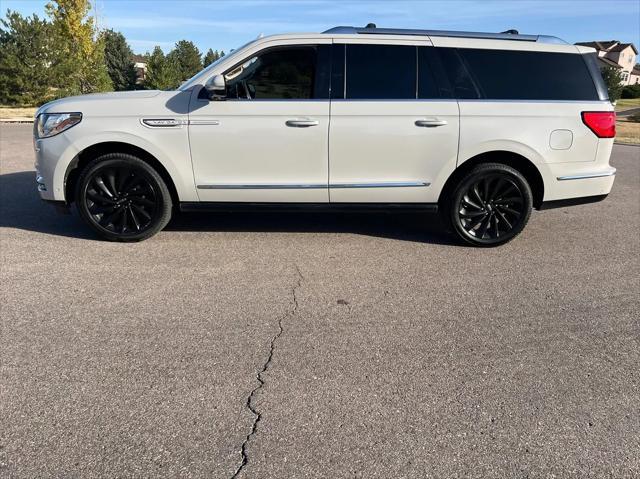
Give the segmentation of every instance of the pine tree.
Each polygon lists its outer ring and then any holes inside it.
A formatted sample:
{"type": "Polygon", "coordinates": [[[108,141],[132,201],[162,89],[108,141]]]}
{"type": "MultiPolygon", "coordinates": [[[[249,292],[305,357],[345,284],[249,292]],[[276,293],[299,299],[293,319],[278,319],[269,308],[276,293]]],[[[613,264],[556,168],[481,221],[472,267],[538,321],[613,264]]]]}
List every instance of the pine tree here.
{"type": "Polygon", "coordinates": [[[620,70],[608,66],[601,69],[602,76],[605,83],[607,87],[608,91],[609,98],[611,102],[617,101],[620,97],[623,89],[622,82],[622,75],[620,70]]]}
{"type": "Polygon", "coordinates": [[[168,61],[174,64],[180,83],[188,79],[200,71],[203,67],[200,53],[197,47],[190,41],[182,40],[177,42],[174,48],[167,57],[168,61]]]}
{"type": "Polygon", "coordinates": [[[97,37],[93,18],[88,15],[91,7],[88,0],[55,0],[46,5],[46,10],[52,22],[52,30],[55,41],[55,49],[58,55],[55,65],[57,72],[57,80],[64,94],[69,95],[111,90],[112,86],[105,63],[103,38],[97,37]]]}
{"type": "Polygon", "coordinates": [[[216,61],[220,58],[218,51],[214,51],[210,48],[205,55],[203,61],[203,66],[206,67],[216,61]]]}
{"type": "Polygon", "coordinates": [[[180,82],[178,73],[175,65],[172,59],[165,56],[161,48],[157,45],[149,57],[147,65],[147,70],[145,82],[145,86],[150,89],[156,89],[163,90],[176,88],[180,82]]]}
{"type": "Polygon", "coordinates": [[[0,99],[0,103],[11,105],[37,105],[45,102],[53,98],[54,92],[50,86],[54,83],[52,75],[51,65],[53,60],[51,52],[55,50],[51,37],[51,27],[49,23],[34,14],[30,17],[23,17],[17,12],[7,11],[6,18],[0,21],[0,99]]]}
{"type": "Polygon", "coordinates": [[[133,54],[122,33],[111,30],[105,30],[102,34],[104,40],[105,50],[105,61],[108,73],[113,85],[114,90],[119,91],[135,89],[136,73],[132,59],[133,54]]]}

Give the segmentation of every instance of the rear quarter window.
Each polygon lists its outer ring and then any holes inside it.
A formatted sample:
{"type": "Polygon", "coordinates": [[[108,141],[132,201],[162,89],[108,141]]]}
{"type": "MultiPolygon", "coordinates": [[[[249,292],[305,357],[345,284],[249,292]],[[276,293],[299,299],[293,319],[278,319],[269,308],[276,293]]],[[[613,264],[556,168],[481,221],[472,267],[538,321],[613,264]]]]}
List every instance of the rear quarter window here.
{"type": "Polygon", "coordinates": [[[474,49],[457,49],[461,59],[473,79],[481,98],[503,100],[550,100],[583,101],[599,100],[599,96],[590,72],[582,55],[567,53],[474,49]]]}

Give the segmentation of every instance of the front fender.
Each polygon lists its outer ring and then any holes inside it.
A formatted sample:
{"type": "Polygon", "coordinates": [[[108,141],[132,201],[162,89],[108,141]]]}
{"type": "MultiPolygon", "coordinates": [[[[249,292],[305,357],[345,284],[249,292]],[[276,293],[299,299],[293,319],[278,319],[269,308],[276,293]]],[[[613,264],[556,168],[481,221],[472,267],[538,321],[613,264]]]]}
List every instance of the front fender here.
{"type": "Polygon", "coordinates": [[[177,128],[170,131],[164,130],[161,138],[152,138],[153,135],[160,136],[160,132],[152,130],[148,132],[140,126],[144,134],[150,138],[120,130],[105,130],[89,135],[79,129],[75,133],[72,128],[68,133],[68,146],[59,156],[53,176],[54,188],[54,195],[56,200],[64,200],[64,186],[69,170],[73,167],[72,163],[86,148],[105,143],[122,143],[142,149],[155,158],[166,169],[173,181],[180,201],[197,201],[197,196],[190,157],[186,127],[177,128]]]}

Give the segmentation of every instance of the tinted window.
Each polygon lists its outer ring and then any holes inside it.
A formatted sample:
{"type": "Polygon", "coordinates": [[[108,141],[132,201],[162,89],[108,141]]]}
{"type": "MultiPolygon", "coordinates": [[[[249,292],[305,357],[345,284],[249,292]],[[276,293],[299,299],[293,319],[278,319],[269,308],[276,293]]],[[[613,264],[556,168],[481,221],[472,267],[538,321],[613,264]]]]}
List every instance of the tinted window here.
{"type": "Polygon", "coordinates": [[[416,81],[417,73],[416,46],[370,45],[364,45],[348,44],[346,48],[346,99],[416,99],[416,81]]]}
{"type": "Polygon", "coordinates": [[[476,81],[482,97],[487,99],[560,100],[598,100],[598,95],[584,59],[578,54],[543,52],[515,51],[472,49],[458,49],[460,54],[476,81]]]}
{"type": "Polygon", "coordinates": [[[226,73],[227,97],[241,99],[309,99],[314,98],[315,91],[314,84],[316,73],[317,47],[297,47],[293,48],[272,50],[255,56],[226,73]]]}
{"type": "Polygon", "coordinates": [[[418,98],[423,99],[446,98],[452,98],[453,95],[440,60],[436,55],[434,47],[419,47],[418,52],[418,98]]]}
{"type": "Polygon", "coordinates": [[[450,92],[454,98],[463,99],[476,99],[479,95],[476,86],[471,78],[467,69],[463,63],[457,50],[452,48],[436,48],[437,55],[447,75],[450,85],[450,92]]]}
{"type": "Polygon", "coordinates": [[[332,51],[331,76],[331,98],[338,99],[344,99],[344,84],[345,44],[334,44],[332,51]]]}

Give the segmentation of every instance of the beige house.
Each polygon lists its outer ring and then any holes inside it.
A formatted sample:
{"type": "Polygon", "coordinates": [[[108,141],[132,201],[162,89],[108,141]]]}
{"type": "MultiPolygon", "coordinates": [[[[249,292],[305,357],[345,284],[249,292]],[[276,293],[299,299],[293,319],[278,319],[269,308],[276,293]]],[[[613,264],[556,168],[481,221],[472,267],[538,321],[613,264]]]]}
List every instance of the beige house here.
{"type": "Polygon", "coordinates": [[[606,41],[580,42],[576,44],[596,49],[602,67],[607,66],[621,70],[623,85],[632,85],[640,82],[640,71],[635,68],[638,51],[634,44],[630,43],[622,43],[616,40],[606,41]]]}
{"type": "Polygon", "coordinates": [[[134,67],[136,71],[136,84],[142,84],[146,78],[147,66],[146,62],[146,58],[142,55],[134,54],[133,57],[134,67]]]}

